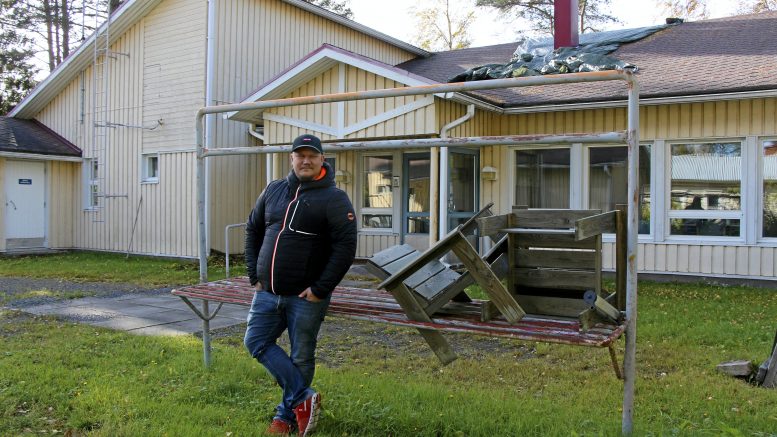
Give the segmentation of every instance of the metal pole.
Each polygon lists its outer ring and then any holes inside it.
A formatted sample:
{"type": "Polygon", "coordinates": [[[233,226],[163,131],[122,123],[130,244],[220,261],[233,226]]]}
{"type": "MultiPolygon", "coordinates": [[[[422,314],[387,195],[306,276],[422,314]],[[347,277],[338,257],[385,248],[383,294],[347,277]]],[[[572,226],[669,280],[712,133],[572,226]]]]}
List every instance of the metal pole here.
{"type": "Polygon", "coordinates": [[[209,305],[207,300],[203,300],[203,310],[202,312],[204,316],[203,318],[203,345],[204,363],[206,368],[210,367],[211,361],[211,339],[209,327],[210,316],[209,311],[209,305]]]}
{"type": "MultiPolygon", "coordinates": [[[[558,144],[591,143],[600,144],[605,143],[622,144],[627,142],[628,134],[625,130],[595,134],[531,135],[512,135],[473,137],[407,139],[397,140],[380,140],[328,143],[323,144],[324,152],[337,152],[349,150],[384,150],[421,148],[425,149],[437,146],[471,147],[480,147],[498,145],[537,144],[558,144]]],[[[204,149],[203,155],[207,157],[212,156],[256,154],[290,153],[292,145],[276,145],[274,146],[256,146],[228,147],[213,149],[204,149]]]]}
{"type": "Polygon", "coordinates": [[[628,101],[628,189],[629,195],[627,221],[627,282],[625,343],[624,364],[624,395],[622,417],[622,434],[626,436],[633,435],[633,422],[636,370],[636,338],[637,316],[637,259],[638,225],[639,179],[639,86],[632,73],[628,72],[626,76],[629,88],[628,101]]]}
{"type": "Polygon", "coordinates": [[[199,265],[200,273],[199,278],[201,284],[207,282],[207,257],[208,253],[206,229],[205,221],[206,207],[205,201],[206,185],[205,160],[203,144],[203,130],[204,114],[202,109],[198,111],[195,125],[196,133],[196,143],[197,147],[196,156],[197,161],[196,172],[197,202],[198,235],[199,245],[199,265]]]}

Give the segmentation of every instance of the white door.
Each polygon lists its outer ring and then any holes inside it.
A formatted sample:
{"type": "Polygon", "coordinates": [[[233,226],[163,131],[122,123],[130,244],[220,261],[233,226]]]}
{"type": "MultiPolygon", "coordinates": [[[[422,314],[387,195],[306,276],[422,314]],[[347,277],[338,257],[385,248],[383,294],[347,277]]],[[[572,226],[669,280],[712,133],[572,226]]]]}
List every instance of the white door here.
{"type": "Polygon", "coordinates": [[[5,221],[6,231],[5,239],[10,240],[16,240],[26,246],[41,246],[45,238],[45,174],[44,163],[28,161],[10,161],[6,162],[5,183],[5,221]]]}

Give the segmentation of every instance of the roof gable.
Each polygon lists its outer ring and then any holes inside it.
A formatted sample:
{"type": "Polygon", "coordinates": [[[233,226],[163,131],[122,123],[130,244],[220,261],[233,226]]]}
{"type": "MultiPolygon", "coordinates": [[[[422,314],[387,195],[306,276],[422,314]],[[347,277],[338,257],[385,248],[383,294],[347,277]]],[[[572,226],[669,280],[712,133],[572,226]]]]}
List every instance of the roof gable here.
{"type": "MultiPolygon", "coordinates": [[[[345,64],[408,86],[429,85],[437,82],[410,72],[328,44],[324,44],[318,49],[314,51],[260,87],[240,102],[245,103],[283,98],[296,89],[338,64],[345,64]]],[[[232,112],[225,114],[225,118],[232,120],[256,123],[262,119],[264,110],[258,109],[232,112]]]]}

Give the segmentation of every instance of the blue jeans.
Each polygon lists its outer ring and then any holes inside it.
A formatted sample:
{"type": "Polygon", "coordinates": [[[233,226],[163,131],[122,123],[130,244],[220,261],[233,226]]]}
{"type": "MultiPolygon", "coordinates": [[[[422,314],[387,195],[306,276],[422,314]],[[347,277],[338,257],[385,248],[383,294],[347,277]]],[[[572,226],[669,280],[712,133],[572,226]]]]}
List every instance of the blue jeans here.
{"type": "Polygon", "coordinates": [[[296,424],[293,408],[315,393],[310,387],[315,371],[315,351],[319,329],[326,313],[330,298],[314,303],[294,295],[288,296],[281,296],[265,291],[256,291],[247,320],[247,328],[244,339],[244,344],[252,356],[264,366],[275,379],[282,389],[282,402],[278,405],[275,418],[296,424]],[[277,343],[277,338],[288,328],[291,353],[287,354],[277,343]]]}

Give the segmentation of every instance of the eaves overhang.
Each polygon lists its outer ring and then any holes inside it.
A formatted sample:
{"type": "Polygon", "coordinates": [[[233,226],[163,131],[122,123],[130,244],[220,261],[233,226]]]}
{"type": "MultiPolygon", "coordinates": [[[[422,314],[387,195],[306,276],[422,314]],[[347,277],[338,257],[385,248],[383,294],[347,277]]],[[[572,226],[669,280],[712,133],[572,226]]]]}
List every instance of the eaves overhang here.
{"type": "Polygon", "coordinates": [[[421,57],[428,57],[432,54],[425,50],[385,34],[323,8],[306,1],[300,0],[281,0],[284,2],[295,6],[299,8],[337,23],[402,49],[421,57]]]}
{"type": "MultiPolygon", "coordinates": [[[[8,115],[14,117],[25,119],[33,118],[39,112],[52,100],[82,71],[93,63],[93,49],[96,36],[104,28],[104,24],[95,32],[59,65],[22,100],[8,115]]],[[[111,44],[127,30],[158,4],[162,0],[127,0],[112,14],[110,28],[111,44]]]]}

